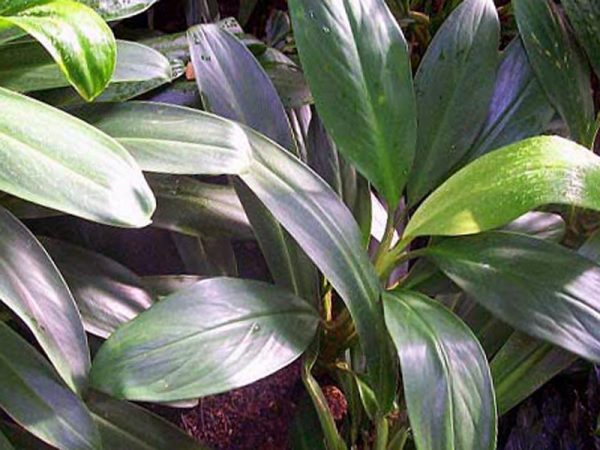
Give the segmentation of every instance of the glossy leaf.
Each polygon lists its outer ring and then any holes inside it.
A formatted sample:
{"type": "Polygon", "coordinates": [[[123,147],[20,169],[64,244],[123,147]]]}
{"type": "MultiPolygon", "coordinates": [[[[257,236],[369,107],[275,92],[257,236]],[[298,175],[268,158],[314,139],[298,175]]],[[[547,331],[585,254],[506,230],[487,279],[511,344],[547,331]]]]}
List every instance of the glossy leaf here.
{"type": "Polygon", "coordinates": [[[578,358],[572,353],[519,332],[514,332],[505,344],[495,356],[491,363],[491,368],[494,382],[499,414],[502,415],[529,396],[536,390],[557,374],[572,364],[578,358]]]}
{"type": "Polygon", "coordinates": [[[243,129],[235,123],[219,117],[187,108],[148,102],[129,102],[124,104],[113,104],[93,105],[72,109],[73,113],[116,139],[131,153],[144,171],[178,174],[199,174],[208,175],[237,174],[249,169],[251,154],[250,145],[243,129]]]}
{"type": "Polygon", "coordinates": [[[145,11],[159,0],[75,0],[94,8],[106,21],[112,21],[119,20],[139,14],[145,11]]]}
{"type": "MultiPolygon", "coordinates": [[[[57,88],[67,87],[69,83],[44,48],[35,41],[25,41],[5,45],[0,51],[0,86],[19,92],[29,92],[57,88]]],[[[156,85],[170,81],[171,77],[171,67],[168,61],[162,54],[151,48],[134,42],[122,41],[117,41],[117,61],[114,73],[111,79],[111,84],[129,82],[154,81],[156,85]]],[[[60,91],[73,92],[68,89],[60,91]]]]}
{"type": "Polygon", "coordinates": [[[115,397],[151,401],[174,401],[211,395],[249,384],[280,369],[294,360],[303,352],[314,337],[319,318],[317,312],[306,302],[276,287],[259,282],[227,278],[214,278],[201,281],[164,299],[118,330],[107,340],[96,355],[91,374],[91,382],[94,387],[115,397]]]}
{"type": "Polygon", "coordinates": [[[69,0],[19,0],[17,1],[3,1],[0,5],[0,31],[13,26],[20,28],[40,42],[51,55],[65,75],[67,79],[86,100],[91,100],[98,96],[107,85],[114,71],[116,60],[116,44],[111,30],[101,18],[88,7],[69,0]]]}
{"type": "Polygon", "coordinates": [[[139,406],[128,402],[116,400],[97,392],[92,392],[86,396],[86,403],[100,432],[103,448],[109,449],[146,450],[150,449],[157,450],[208,450],[208,448],[199,443],[189,436],[181,429],[157,415],[139,406]]]}
{"type": "Polygon", "coordinates": [[[0,208],[0,293],[0,300],[13,310],[28,327],[59,373],[69,386],[76,390],[81,390],[85,384],[90,364],[89,352],[81,318],[69,289],[51,259],[31,233],[20,222],[4,209],[0,208]]]}
{"type": "Polygon", "coordinates": [[[412,217],[405,231],[405,236],[436,235],[459,235],[476,233],[498,227],[507,223],[528,211],[545,204],[571,204],[587,208],[600,209],[600,158],[572,141],[557,137],[544,136],[527,139],[487,154],[473,162],[455,174],[426,199],[412,217]]]}
{"type": "Polygon", "coordinates": [[[598,301],[600,289],[600,267],[584,257],[556,244],[522,235],[502,232],[491,232],[472,236],[446,239],[427,249],[426,254],[447,276],[470,296],[495,315],[515,328],[530,335],[552,343],[594,362],[600,361],[600,305],[598,301]]]}
{"type": "Polygon", "coordinates": [[[0,407],[25,429],[39,438],[58,448],[66,450],[98,450],[102,448],[99,435],[90,415],[85,406],[74,393],[67,388],[56,375],[52,367],[21,337],[0,321],[0,380],[0,407]]]}
{"type": "Polygon", "coordinates": [[[524,234],[541,239],[553,242],[560,242],[566,233],[566,224],[560,215],[557,214],[534,211],[525,214],[514,220],[502,228],[502,230],[524,234]]]}
{"type": "MultiPolygon", "coordinates": [[[[188,35],[196,77],[203,101],[208,110],[247,125],[271,138],[290,151],[297,152],[297,147],[283,106],[274,87],[259,64],[242,42],[227,32],[214,25],[202,25],[189,30],[188,35]]],[[[316,301],[318,294],[318,275],[314,266],[294,241],[255,196],[244,187],[234,182],[234,186],[253,229],[274,280],[279,285],[308,300],[316,301]]]]}
{"type": "Polygon", "coordinates": [[[190,177],[178,176],[152,175],[149,179],[150,184],[157,198],[157,210],[153,217],[153,225],[162,228],[193,236],[210,236],[233,237],[240,239],[253,239],[253,232],[247,217],[235,191],[231,186],[219,185],[200,182],[190,177]]]}
{"type": "Polygon", "coordinates": [[[237,38],[215,25],[199,25],[188,30],[188,37],[196,78],[206,109],[227,118],[243,123],[273,139],[288,150],[295,151],[295,145],[285,110],[273,85],[252,54],[237,38]],[[233,92],[219,91],[228,85],[233,92]]]}
{"type": "Polygon", "coordinates": [[[407,44],[400,28],[383,0],[350,0],[331,2],[316,0],[292,0],[289,6],[300,56],[320,117],[341,151],[375,187],[391,205],[397,205],[413,161],[416,137],[416,121],[415,102],[407,44]]]}
{"type": "Polygon", "coordinates": [[[409,201],[413,205],[445,178],[450,171],[468,152],[485,120],[493,90],[498,58],[499,34],[499,20],[493,0],[465,0],[455,9],[438,30],[419,66],[415,78],[415,83],[418,117],[418,135],[416,156],[408,187],[409,201]]]}
{"type": "Polygon", "coordinates": [[[392,293],[384,293],[385,320],[400,357],[405,398],[417,449],[450,449],[473,450],[496,449],[496,407],[491,377],[485,354],[470,329],[448,310],[435,301],[415,292],[403,290],[397,290],[392,293]]]}
{"type": "Polygon", "coordinates": [[[532,66],[540,83],[551,101],[569,127],[572,137],[584,146],[590,147],[593,143],[595,130],[595,120],[589,68],[582,54],[568,33],[564,19],[560,17],[555,5],[550,0],[514,0],[513,5],[519,31],[532,66]]]}
{"type": "Polygon", "coordinates": [[[125,227],[139,227],[147,225],[155,206],[154,198],[137,165],[125,149],[111,138],[92,127],[58,110],[18,94],[0,88],[0,106],[4,114],[0,126],[0,157],[3,169],[0,173],[0,189],[23,199],[98,222],[125,227]]]}
{"type": "Polygon", "coordinates": [[[153,304],[150,296],[143,287],[142,280],[135,274],[117,262],[99,254],[62,241],[48,238],[40,238],[41,242],[50,255],[64,277],[72,292],[82,317],[84,326],[88,332],[101,337],[106,338],[121,325],[134,318],[153,304]]]}
{"type": "Polygon", "coordinates": [[[520,39],[516,37],[504,51],[502,61],[498,70],[493,93],[486,120],[475,142],[468,153],[469,159],[474,159],[490,151],[529,137],[541,134],[546,130],[555,112],[532,69],[520,39]]]}
{"type": "Polygon", "coordinates": [[[566,12],[575,34],[579,43],[587,53],[588,58],[598,77],[600,77],[600,3],[594,0],[563,0],[561,3],[566,12]]]}

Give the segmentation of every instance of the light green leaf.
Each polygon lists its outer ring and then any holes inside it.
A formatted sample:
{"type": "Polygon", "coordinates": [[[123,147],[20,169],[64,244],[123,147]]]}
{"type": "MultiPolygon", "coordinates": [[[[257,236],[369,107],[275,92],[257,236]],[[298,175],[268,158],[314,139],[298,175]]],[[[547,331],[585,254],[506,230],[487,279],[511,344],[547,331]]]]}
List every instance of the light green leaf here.
{"type": "Polygon", "coordinates": [[[253,239],[253,232],[247,217],[235,191],[232,186],[205,183],[196,180],[191,177],[153,174],[148,179],[157,199],[157,209],[153,217],[153,225],[162,228],[193,236],[199,236],[227,237],[241,239],[253,239]]]}
{"type": "Polygon", "coordinates": [[[549,0],[514,0],[513,5],[520,34],[534,72],[549,98],[568,126],[572,137],[584,146],[591,147],[594,139],[595,127],[595,119],[589,67],[583,55],[569,34],[564,21],[553,2],[549,0]]]}
{"type": "Polygon", "coordinates": [[[495,449],[497,428],[496,407],[491,377],[485,354],[471,330],[451,312],[435,301],[415,292],[397,289],[391,293],[384,293],[385,320],[400,357],[405,397],[416,446],[420,450],[448,450],[452,449],[469,450],[495,449]]]}
{"type": "Polygon", "coordinates": [[[0,380],[0,407],[25,429],[44,441],[62,450],[98,450],[102,449],[98,432],[87,409],[78,397],[63,384],[49,364],[23,339],[0,320],[0,380]]]}
{"type": "Polygon", "coordinates": [[[348,0],[329,2],[318,0],[292,0],[289,6],[300,56],[320,117],[341,151],[376,188],[391,206],[395,206],[399,200],[413,160],[416,141],[416,122],[415,101],[407,45],[401,30],[383,0],[348,0]]]}
{"type": "Polygon", "coordinates": [[[48,238],[40,238],[41,243],[48,252],[64,277],[72,292],[81,314],[86,331],[100,337],[106,338],[121,325],[134,318],[152,305],[152,299],[143,286],[142,280],[135,274],[117,262],[99,254],[62,241],[48,238]]]}
{"type": "Polygon", "coordinates": [[[405,231],[405,236],[436,235],[460,235],[476,233],[504,225],[528,211],[545,204],[569,204],[600,210],[600,158],[574,142],[558,137],[544,136],[527,139],[487,154],[473,162],[455,174],[426,199],[412,217],[405,231]]]}
{"type": "Polygon", "coordinates": [[[86,397],[86,403],[100,432],[104,449],[151,450],[210,450],[205,446],[199,443],[189,436],[180,428],[162,418],[139,406],[128,402],[117,400],[97,392],[92,391],[86,397]]]}
{"type": "Polygon", "coordinates": [[[409,180],[408,193],[410,202],[413,206],[430,191],[442,182],[454,167],[468,152],[485,120],[493,90],[498,60],[499,32],[499,20],[493,0],[464,0],[444,22],[436,34],[417,70],[415,81],[418,117],[418,130],[417,149],[414,166],[409,180]]]}
{"type": "Polygon", "coordinates": [[[563,0],[561,3],[567,14],[579,43],[587,53],[588,58],[598,77],[600,77],[600,4],[595,0],[563,0]]]}
{"type": "Polygon", "coordinates": [[[175,401],[216,394],[252,383],[280,369],[294,360],[304,351],[314,336],[319,319],[317,313],[307,302],[274,286],[259,282],[229,278],[214,278],[201,281],[164,299],[115,332],[100,349],[95,358],[91,374],[91,382],[94,387],[115,397],[151,401],[175,401]]]}
{"type": "Polygon", "coordinates": [[[69,0],[21,0],[13,1],[3,0],[0,4],[0,31],[16,26],[32,36],[41,43],[54,59],[69,81],[85,100],[92,100],[100,94],[110,81],[116,62],[116,43],[111,30],[103,20],[90,8],[69,0]]]}
{"type": "Polygon", "coordinates": [[[101,223],[129,227],[146,226],[155,207],[155,200],[138,166],[126,150],[113,139],[81,121],[74,118],[65,113],[16,93],[0,88],[0,109],[4,112],[0,125],[0,159],[2,166],[0,173],[0,189],[23,199],[101,223]]]}
{"type": "Polygon", "coordinates": [[[238,174],[248,169],[251,158],[251,149],[245,132],[238,124],[216,116],[177,106],[143,102],[130,102],[123,104],[113,104],[91,105],[75,108],[71,112],[113,137],[123,145],[133,156],[144,171],[178,174],[200,174],[207,175],[238,174]]]}
{"type": "Polygon", "coordinates": [[[72,389],[79,391],[85,386],[90,364],[90,359],[87,341],[81,319],[73,298],[61,275],[48,255],[37,240],[20,222],[4,209],[0,208],[0,286],[0,300],[15,312],[28,327],[61,376],[72,389]]]}
{"type": "Polygon", "coordinates": [[[469,151],[468,156],[470,160],[474,159],[490,151],[529,137],[541,134],[545,131],[554,115],[555,111],[538,81],[527,59],[527,55],[519,38],[515,38],[504,51],[502,61],[498,70],[494,90],[488,112],[487,118],[475,142],[469,151]]]}
{"type": "Polygon", "coordinates": [[[518,330],[561,347],[584,358],[596,362],[600,360],[600,267],[586,258],[556,244],[522,235],[503,232],[490,232],[472,236],[446,239],[428,248],[426,254],[447,276],[470,296],[499,318],[518,330]]]}

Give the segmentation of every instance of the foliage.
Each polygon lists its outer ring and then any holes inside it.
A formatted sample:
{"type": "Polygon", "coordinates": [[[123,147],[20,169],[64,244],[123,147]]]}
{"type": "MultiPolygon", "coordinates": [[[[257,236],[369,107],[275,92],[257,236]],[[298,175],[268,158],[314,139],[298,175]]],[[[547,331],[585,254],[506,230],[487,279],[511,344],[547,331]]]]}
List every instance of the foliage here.
{"type": "MultiPolygon", "coordinates": [[[[600,364],[600,271],[597,233],[578,249],[563,237],[588,211],[600,211],[600,158],[592,151],[597,131],[591,80],[600,68],[599,9],[593,0],[515,0],[499,9],[492,0],[449,1],[437,11],[426,2],[370,0],[289,0],[289,17],[281,11],[270,18],[264,43],[245,33],[235,19],[218,20],[217,2],[186,2],[186,34],[162,35],[138,33],[133,40],[115,40],[116,21],[144,12],[157,1],[0,0],[0,301],[0,407],[12,420],[0,419],[0,431],[18,424],[37,441],[62,449],[207,448],[146,409],[127,401],[184,402],[248,385],[301,358],[303,382],[308,394],[290,428],[291,448],[458,449],[495,449],[498,419],[578,358],[600,364]],[[188,276],[141,277],[91,244],[83,248],[58,239],[34,235],[34,222],[72,215],[107,227],[168,229],[188,276]],[[256,241],[270,273],[261,282],[241,277],[234,243],[256,241]],[[318,381],[326,376],[336,380],[348,400],[349,419],[336,423],[318,381]],[[514,18],[519,34],[506,46],[505,21],[514,18]],[[186,65],[195,85],[180,79],[186,65]]],[[[258,2],[241,3],[240,20],[245,24],[258,2]]],[[[1,448],[19,445],[13,434],[0,432],[1,448]]]]}

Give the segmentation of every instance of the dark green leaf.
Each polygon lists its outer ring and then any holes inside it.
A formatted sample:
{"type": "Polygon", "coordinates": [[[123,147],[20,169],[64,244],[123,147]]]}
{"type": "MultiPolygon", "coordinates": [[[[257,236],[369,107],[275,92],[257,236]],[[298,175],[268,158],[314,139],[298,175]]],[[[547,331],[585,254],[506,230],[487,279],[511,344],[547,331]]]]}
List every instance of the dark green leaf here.
{"type": "Polygon", "coordinates": [[[448,310],[435,301],[415,292],[403,290],[397,290],[392,293],[384,293],[385,320],[400,357],[405,398],[407,403],[408,413],[417,449],[448,449],[473,450],[496,449],[496,407],[491,377],[485,354],[470,329],[448,310]]]}
{"type": "Polygon", "coordinates": [[[116,400],[97,392],[91,392],[86,399],[87,405],[91,412],[100,432],[104,449],[109,450],[125,449],[130,450],[208,450],[208,448],[195,441],[181,429],[143,408],[128,402],[116,400]]]}
{"type": "Polygon", "coordinates": [[[292,420],[290,426],[289,434],[290,450],[328,450],[326,446],[319,420],[313,405],[307,396],[301,400],[292,420]]]}
{"type": "Polygon", "coordinates": [[[0,189],[23,199],[98,222],[125,227],[139,227],[147,225],[155,206],[155,200],[137,164],[124,148],[111,138],[92,127],[58,110],[10,91],[0,88],[0,109],[4,112],[0,125],[0,160],[2,164],[0,175],[0,189]]]}
{"type": "Polygon", "coordinates": [[[4,209],[0,208],[0,286],[0,300],[13,310],[29,328],[59,373],[69,386],[76,390],[81,390],[85,385],[90,364],[89,352],[82,322],[74,300],[68,288],[53,262],[36,239],[20,222],[4,209]]]}
{"type": "Polygon", "coordinates": [[[118,398],[153,401],[175,401],[215,394],[249,384],[278,370],[298,357],[314,337],[319,318],[317,313],[308,303],[274,286],[258,282],[227,278],[214,278],[201,281],[164,299],[115,332],[100,349],[95,358],[91,374],[91,383],[96,388],[118,398]]]}
{"type": "Polygon", "coordinates": [[[503,230],[513,232],[530,235],[530,236],[553,242],[560,242],[566,233],[566,224],[560,215],[556,214],[534,211],[525,214],[514,220],[502,228],[503,230]]]}
{"type": "Polygon", "coordinates": [[[393,207],[397,204],[408,176],[413,161],[416,137],[416,113],[411,71],[407,45],[401,30],[383,0],[352,0],[329,2],[318,0],[292,0],[289,6],[301,60],[321,118],[340,150],[365,176],[393,207]]]}
{"type": "Polygon", "coordinates": [[[151,293],[153,298],[164,297],[183,289],[187,288],[206,277],[196,275],[160,275],[156,276],[146,276],[142,278],[143,285],[147,291],[151,293]]]}
{"type": "Polygon", "coordinates": [[[439,29],[421,62],[415,77],[415,86],[418,115],[418,135],[416,156],[408,187],[409,201],[414,205],[445,178],[450,171],[468,152],[486,118],[489,102],[492,95],[498,59],[499,33],[499,20],[493,0],[465,0],[452,13],[439,29]]]}
{"type": "Polygon", "coordinates": [[[579,43],[587,53],[588,58],[598,77],[600,77],[600,4],[595,0],[563,0],[561,3],[567,14],[579,43]]]}
{"type": "Polygon", "coordinates": [[[159,0],[75,0],[81,3],[85,4],[95,9],[105,20],[110,21],[118,20],[133,16],[143,12],[149,8],[159,0]]]}
{"type": "Polygon", "coordinates": [[[69,0],[25,0],[9,1],[5,0],[0,5],[0,31],[11,26],[20,28],[40,42],[52,56],[69,81],[86,100],[91,100],[98,96],[110,81],[116,62],[116,43],[111,30],[101,18],[88,7],[69,0]]]}
{"type": "Polygon", "coordinates": [[[34,348],[2,322],[0,322],[0,380],[0,407],[29,432],[48,443],[62,450],[98,450],[102,448],[98,432],[87,409],[77,396],[62,383],[46,360],[40,356],[34,348]]]}
{"type": "Polygon", "coordinates": [[[472,236],[446,239],[427,249],[426,254],[442,271],[468,294],[495,315],[515,328],[530,335],[552,343],[592,361],[600,361],[600,303],[600,267],[584,257],[556,244],[522,235],[503,232],[491,232],[472,236]]]}
{"type": "Polygon", "coordinates": [[[473,162],[455,174],[426,199],[412,217],[405,231],[405,236],[436,235],[458,235],[476,233],[504,225],[528,211],[545,204],[569,204],[600,210],[600,158],[572,141],[557,137],[544,136],[527,139],[487,154],[473,162]]]}
{"type": "Polygon", "coordinates": [[[540,134],[546,130],[555,112],[537,79],[529,63],[520,38],[515,38],[504,51],[502,61],[498,70],[493,95],[486,120],[476,140],[468,154],[469,159],[474,159],[490,151],[526,138],[540,134]]]}
{"type": "Polygon", "coordinates": [[[0,432],[0,450],[14,450],[14,448],[2,432],[0,432]]]}
{"type": "Polygon", "coordinates": [[[520,33],[532,67],[550,100],[566,122],[573,138],[586,147],[592,146],[595,131],[593,98],[591,91],[589,68],[583,55],[568,33],[564,19],[560,16],[554,3],[549,0],[514,0],[513,5],[520,33]]]}
{"type": "Polygon", "coordinates": [[[235,191],[231,186],[203,183],[190,177],[162,175],[149,176],[149,181],[157,199],[157,209],[153,217],[153,225],[162,228],[194,236],[210,236],[233,237],[241,239],[253,239],[253,232],[247,217],[235,191]]]}
{"type": "Polygon", "coordinates": [[[86,331],[95,335],[106,338],[121,325],[134,318],[152,305],[152,299],[143,286],[142,281],[138,276],[122,265],[97,253],[75,246],[66,242],[48,238],[40,238],[41,242],[56,264],[71,290],[81,314],[86,331]]]}

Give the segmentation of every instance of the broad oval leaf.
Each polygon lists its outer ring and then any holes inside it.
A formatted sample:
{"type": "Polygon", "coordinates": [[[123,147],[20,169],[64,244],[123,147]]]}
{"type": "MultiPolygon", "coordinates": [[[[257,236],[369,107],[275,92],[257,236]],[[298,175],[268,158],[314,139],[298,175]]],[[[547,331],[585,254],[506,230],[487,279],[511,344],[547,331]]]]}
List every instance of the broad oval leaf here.
{"type": "Polygon", "coordinates": [[[193,236],[212,236],[245,239],[253,239],[253,233],[250,224],[234,188],[230,186],[204,183],[190,177],[153,174],[148,179],[157,199],[157,209],[153,217],[153,225],[162,228],[193,236]]]}
{"type": "Polygon", "coordinates": [[[75,0],[95,9],[105,20],[110,21],[120,20],[129,17],[139,14],[145,11],[159,0],[75,0]]]}
{"type": "Polygon", "coordinates": [[[91,391],[86,397],[86,403],[99,430],[104,449],[151,450],[210,450],[189,436],[180,428],[162,418],[139,406],[125,401],[116,400],[100,393],[91,391]]]}
{"type": "Polygon", "coordinates": [[[375,187],[392,207],[397,204],[407,179],[413,160],[416,141],[416,121],[415,100],[407,44],[400,28],[383,0],[349,0],[324,2],[320,0],[292,0],[289,6],[300,56],[320,117],[341,151],[375,187]]]}
{"type": "Polygon", "coordinates": [[[69,0],[20,0],[15,2],[4,1],[0,6],[0,30],[12,26],[19,27],[39,41],[52,56],[69,81],[86,100],[92,100],[100,94],[110,81],[116,62],[116,44],[111,30],[103,20],[90,8],[69,0]]]}
{"type": "Polygon", "coordinates": [[[538,81],[527,59],[527,55],[519,38],[515,38],[504,51],[502,61],[498,70],[494,90],[488,112],[487,118],[476,140],[468,154],[469,159],[474,159],[490,151],[529,137],[541,134],[545,131],[554,115],[555,111],[538,81]]]}
{"type": "Polygon", "coordinates": [[[81,400],[61,382],[52,368],[36,350],[0,320],[0,380],[0,407],[25,429],[44,441],[62,450],[98,450],[102,449],[98,432],[87,409],[81,400]]]}
{"type": "Polygon", "coordinates": [[[595,0],[562,0],[561,3],[567,14],[579,43],[587,53],[588,58],[598,77],[600,77],[600,3],[595,0]]]}
{"type": "Polygon", "coordinates": [[[520,34],[533,69],[550,100],[566,122],[573,138],[583,145],[591,148],[595,132],[595,120],[589,68],[581,52],[569,34],[565,23],[551,0],[515,0],[512,4],[514,8],[520,34]]]}
{"type": "Polygon", "coordinates": [[[123,104],[89,105],[73,109],[71,112],[119,141],[133,156],[144,171],[178,174],[200,174],[207,175],[238,174],[248,169],[251,158],[251,151],[247,136],[242,128],[235,123],[208,113],[177,106],[145,102],[130,102],[123,104]]]}
{"type": "Polygon", "coordinates": [[[569,204],[600,210],[600,158],[576,143],[559,137],[544,136],[527,139],[487,154],[476,160],[455,174],[428,197],[416,211],[406,228],[405,236],[436,235],[460,235],[476,233],[504,225],[526,212],[545,204],[569,204]]]}
{"type": "Polygon", "coordinates": [[[13,310],[29,328],[63,379],[75,390],[80,391],[85,385],[90,365],[90,357],[86,338],[80,316],[71,293],[53,262],[37,240],[20,222],[4,209],[0,207],[0,286],[0,300],[13,310]]]}
{"type": "Polygon", "coordinates": [[[137,164],[124,148],[113,139],[85,123],[65,113],[16,93],[0,88],[0,106],[4,114],[0,124],[0,160],[2,164],[0,175],[0,190],[32,202],[101,223],[127,227],[140,227],[149,224],[149,219],[155,207],[155,200],[137,164]]]}
{"type": "Polygon", "coordinates": [[[419,450],[450,449],[473,450],[496,449],[496,408],[491,376],[484,351],[471,331],[458,317],[435,301],[415,292],[404,290],[396,290],[390,293],[384,293],[385,320],[400,357],[405,396],[410,422],[414,435],[416,446],[419,450]]]}
{"type": "Polygon", "coordinates": [[[422,60],[415,76],[415,83],[418,117],[418,135],[415,162],[408,185],[409,202],[414,205],[445,178],[452,168],[466,155],[485,120],[493,89],[498,59],[499,33],[499,20],[493,0],[465,0],[456,8],[439,29],[422,60]]]}
{"type": "Polygon", "coordinates": [[[530,335],[552,343],[594,362],[600,362],[600,267],[586,258],[556,244],[522,235],[502,232],[490,232],[472,236],[446,239],[428,248],[426,254],[449,278],[473,298],[499,318],[517,329],[530,335]]]}
{"type": "Polygon", "coordinates": [[[214,278],[201,281],[164,299],[118,330],[107,340],[96,355],[90,377],[92,386],[115,397],[151,401],[177,401],[219,393],[249,384],[274,372],[296,359],[306,348],[314,337],[319,320],[318,314],[307,302],[274,286],[259,282],[227,278],[214,278]]]}
{"type": "Polygon", "coordinates": [[[40,238],[41,243],[48,252],[64,277],[72,292],[81,314],[86,331],[100,337],[106,338],[121,325],[134,318],[152,305],[152,299],[144,287],[142,281],[138,276],[122,265],[102,255],[65,242],[49,238],[40,238]]]}

